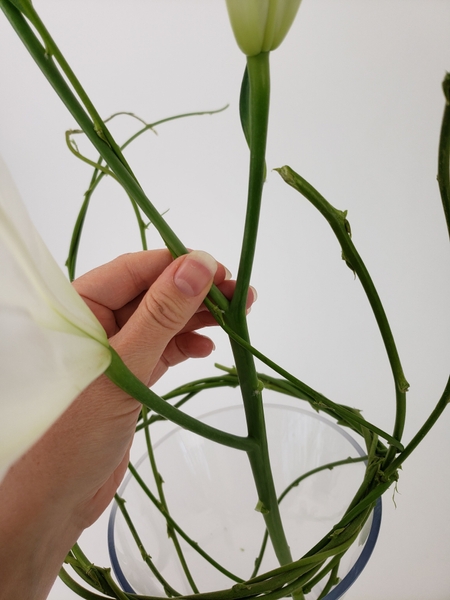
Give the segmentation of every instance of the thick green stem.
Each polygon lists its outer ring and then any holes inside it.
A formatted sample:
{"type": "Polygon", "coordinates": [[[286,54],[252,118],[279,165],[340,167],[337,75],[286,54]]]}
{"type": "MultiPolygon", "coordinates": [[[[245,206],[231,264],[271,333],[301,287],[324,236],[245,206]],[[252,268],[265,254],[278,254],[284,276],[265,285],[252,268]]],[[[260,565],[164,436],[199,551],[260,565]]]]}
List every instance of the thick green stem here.
{"type": "MultiPolygon", "coordinates": [[[[367,460],[367,456],[363,456],[356,458],[351,458],[351,457],[337,461],[331,462],[311,470],[298,477],[282,492],[278,498],[279,505],[292,489],[298,486],[301,482],[310,477],[325,470],[332,470],[339,466],[362,462],[367,460]]],[[[254,569],[250,579],[252,579],[256,577],[265,552],[268,539],[268,534],[266,530],[263,536],[263,540],[261,544],[261,549],[255,561],[254,569]]]]}
{"type": "MultiPolygon", "coordinates": [[[[247,59],[247,67],[248,85],[243,93],[249,93],[246,104],[248,111],[245,117],[248,128],[246,132],[250,148],[250,162],[247,209],[236,289],[225,319],[229,326],[244,339],[249,341],[246,317],[246,301],[255,253],[263,186],[265,174],[265,157],[269,112],[270,88],[269,53],[262,53],[247,59]]],[[[258,495],[258,509],[262,512],[271,541],[280,564],[286,564],[292,560],[281,519],[270,464],[267,442],[261,390],[252,354],[245,348],[231,339],[231,343],[245,410],[249,438],[255,441],[255,446],[248,453],[258,495]]]]}
{"type": "Polygon", "coordinates": [[[93,122],[96,133],[101,138],[121,157],[123,162],[131,173],[130,168],[121,154],[119,148],[110,132],[73,71],[34,8],[31,1],[26,0],[22,6],[24,13],[33,25],[41,37],[44,44],[47,57],[54,56],[68,80],[88,112],[93,122]]]}
{"type": "MultiPolygon", "coordinates": [[[[157,229],[173,256],[179,256],[187,253],[187,249],[145,194],[125,160],[117,144],[111,144],[99,130],[97,122],[92,120],[80,101],[87,105],[87,109],[91,112],[92,102],[86,102],[84,90],[81,98],[80,93],[81,86],[78,82],[74,88],[79,97],[73,91],[49,54],[28,23],[16,6],[8,0],[0,0],[0,6],[29,52],[45,76],[76,121],[110,168],[126,192],[136,203],[157,229]]],[[[214,285],[210,292],[210,296],[214,303],[222,310],[226,310],[229,305],[227,300],[214,285]]],[[[75,77],[70,69],[67,74],[64,70],[66,64],[64,60],[60,65],[72,86],[75,77]]],[[[58,59],[62,56],[58,50],[58,59]]],[[[45,35],[40,30],[40,36],[45,35]]],[[[56,45],[52,40],[52,46],[56,45]]]]}
{"type": "Polygon", "coordinates": [[[248,84],[242,92],[249,95],[246,103],[248,111],[247,132],[250,149],[250,159],[248,193],[247,208],[236,288],[230,307],[232,314],[240,313],[245,316],[245,308],[248,289],[250,282],[256,247],[261,201],[265,175],[265,157],[268,125],[270,94],[269,52],[247,58],[247,70],[248,84]]]}
{"type": "Polygon", "coordinates": [[[438,163],[438,179],[439,187],[449,234],[450,236],[450,75],[448,72],[443,82],[443,90],[446,102],[442,122],[439,146],[438,163]]]}

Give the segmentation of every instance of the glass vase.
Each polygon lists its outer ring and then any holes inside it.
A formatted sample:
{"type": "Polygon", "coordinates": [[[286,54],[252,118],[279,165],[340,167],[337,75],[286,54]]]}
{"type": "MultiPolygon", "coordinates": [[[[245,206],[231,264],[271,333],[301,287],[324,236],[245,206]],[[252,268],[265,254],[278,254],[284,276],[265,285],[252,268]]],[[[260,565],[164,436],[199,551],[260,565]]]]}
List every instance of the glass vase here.
{"type": "MultiPolygon", "coordinates": [[[[256,557],[260,554],[265,529],[262,515],[256,510],[257,498],[248,459],[245,453],[213,443],[178,427],[159,441],[154,450],[155,460],[164,482],[163,489],[171,517],[194,543],[194,547],[177,535],[192,576],[201,593],[231,588],[236,582],[220,572],[197,552],[195,544],[234,575],[245,581],[253,575],[256,557]]],[[[270,457],[277,493],[281,494],[299,476],[329,463],[350,458],[361,458],[366,454],[349,432],[326,417],[307,410],[279,404],[266,404],[265,409],[270,457]]],[[[280,503],[280,510],[293,558],[299,559],[340,520],[364,476],[365,462],[353,462],[320,471],[304,479],[287,494],[280,503]]],[[[188,595],[193,593],[174,548],[173,540],[169,537],[165,519],[130,472],[117,494],[125,500],[125,506],[137,530],[143,546],[160,573],[179,594],[188,595]]],[[[162,586],[146,563],[116,503],[111,512],[108,530],[108,543],[112,567],[123,591],[150,596],[165,596],[162,586]]],[[[337,600],[342,597],[364,568],[374,548],[381,523],[381,501],[380,499],[356,541],[340,561],[339,582],[325,595],[326,600],[337,600]]],[[[238,405],[211,412],[200,418],[208,424],[241,435],[245,435],[245,422],[242,406],[238,405]]],[[[144,454],[136,465],[137,472],[156,497],[157,490],[148,455],[144,454]]],[[[264,573],[279,566],[269,541],[264,553],[258,573],[264,573]]],[[[318,600],[327,581],[326,577],[306,595],[306,600],[318,600]]]]}

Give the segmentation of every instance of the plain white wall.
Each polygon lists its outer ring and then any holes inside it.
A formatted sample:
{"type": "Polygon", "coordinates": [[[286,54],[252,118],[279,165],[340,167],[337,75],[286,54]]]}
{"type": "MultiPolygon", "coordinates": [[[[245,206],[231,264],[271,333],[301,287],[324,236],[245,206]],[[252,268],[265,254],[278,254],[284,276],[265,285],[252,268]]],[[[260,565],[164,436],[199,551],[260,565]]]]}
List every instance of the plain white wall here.
{"type": "MultiPolygon", "coordinates": [[[[437,145],[444,102],[440,85],[450,61],[450,4],[444,0],[304,0],[289,37],[272,56],[273,91],[268,156],[269,174],[265,190],[258,255],[253,280],[260,297],[249,319],[254,344],[309,384],[334,399],[361,408],[367,418],[390,430],[393,422],[393,386],[380,338],[360,286],[341,260],[339,247],[323,218],[270,169],[287,163],[314,184],[337,208],[348,209],[355,244],[369,267],[386,307],[411,386],[405,440],[409,440],[435,405],[447,381],[450,352],[448,241],[436,180],[437,145]]],[[[239,125],[237,104],[244,59],[234,44],[223,0],[64,0],[36,0],[35,5],[103,117],[120,110],[132,111],[149,122],[178,113],[230,106],[223,114],[185,119],[158,127],[158,136],[147,134],[126,153],[145,189],[188,247],[207,249],[236,273],[246,186],[247,151],[239,125]]],[[[90,168],[76,160],[65,148],[63,131],[76,126],[1,15],[0,20],[0,151],[11,170],[34,221],[61,267],[65,261],[71,228],[90,177],[90,168]]],[[[403,467],[394,506],[390,492],[385,496],[383,526],[375,553],[364,574],[347,595],[348,600],[447,600],[450,596],[450,555],[449,414],[445,414],[419,450],[403,467]]],[[[94,197],[80,256],[79,274],[124,252],[140,249],[131,207],[114,182],[104,181],[94,197]]],[[[212,359],[187,364],[167,376],[157,387],[164,392],[184,381],[214,373],[214,361],[232,364],[224,335],[214,331],[217,349],[212,359]]],[[[84,536],[84,548],[93,561],[106,564],[105,517],[84,536]]],[[[120,141],[135,130],[135,124],[123,117],[111,126],[120,141]]],[[[49,598],[62,600],[76,597],[59,582],[49,598]]],[[[162,245],[155,231],[149,232],[150,247],[162,245]]],[[[205,399],[190,408],[195,413],[205,409],[205,399]]]]}

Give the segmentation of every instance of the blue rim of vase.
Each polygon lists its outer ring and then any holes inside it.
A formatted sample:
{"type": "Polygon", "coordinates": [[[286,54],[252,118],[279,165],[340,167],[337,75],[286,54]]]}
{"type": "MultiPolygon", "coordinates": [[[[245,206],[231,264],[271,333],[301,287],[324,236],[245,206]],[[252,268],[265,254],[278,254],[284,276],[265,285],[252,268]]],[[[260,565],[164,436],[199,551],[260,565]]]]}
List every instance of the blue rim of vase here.
{"type": "MultiPolygon", "coordinates": [[[[381,526],[382,512],[382,500],[380,496],[376,502],[373,512],[372,521],[368,537],[361,552],[354,565],[338,584],[325,596],[322,600],[340,600],[355,582],[366,566],[372,554],[376,544],[381,526]]],[[[115,501],[112,506],[108,523],[107,536],[108,548],[112,569],[123,591],[127,593],[136,594],[126,578],[121,568],[117,554],[115,544],[114,528],[118,507],[115,501]]],[[[366,454],[355,439],[344,429],[332,421],[318,414],[293,406],[278,404],[266,404],[265,408],[277,407],[304,413],[311,417],[324,422],[343,435],[362,457],[366,454]]],[[[206,418],[211,415],[241,407],[241,405],[234,405],[206,413],[199,418],[206,418]]],[[[121,485],[119,491],[119,495],[123,492],[132,477],[130,472],[121,485]]],[[[179,428],[176,428],[164,436],[155,444],[155,448],[161,444],[179,428]]],[[[147,455],[145,453],[136,463],[136,469],[144,461],[147,455]]]]}

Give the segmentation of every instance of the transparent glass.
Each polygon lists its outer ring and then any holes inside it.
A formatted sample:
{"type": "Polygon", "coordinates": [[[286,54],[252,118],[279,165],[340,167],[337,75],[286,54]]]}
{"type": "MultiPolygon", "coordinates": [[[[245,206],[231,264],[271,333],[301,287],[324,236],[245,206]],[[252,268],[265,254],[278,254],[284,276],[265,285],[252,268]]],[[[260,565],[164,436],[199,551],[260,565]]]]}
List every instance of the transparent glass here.
{"type": "MultiPolygon", "coordinates": [[[[200,547],[230,571],[245,580],[251,576],[264,534],[263,517],[255,510],[257,498],[246,454],[211,442],[178,427],[161,440],[155,447],[156,462],[164,480],[164,490],[171,516],[200,547]]],[[[273,472],[278,495],[299,476],[322,465],[347,458],[364,456],[365,452],[347,431],[328,419],[307,410],[276,404],[265,405],[267,420],[267,431],[273,472]]],[[[294,560],[298,559],[339,521],[362,480],[365,464],[361,462],[328,469],[310,476],[290,491],[279,505],[294,560]]],[[[138,531],[144,547],[165,579],[181,594],[192,593],[168,535],[165,521],[130,473],[120,488],[119,495],[126,500],[126,507],[138,531]]],[[[124,591],[140,594],[165,596],[162,587],[145,563],[121,513],[114,504],[111,512],[108,531],[108,543],[112,567],[124,591]]],[[[343,558],[339,574],[341,580],[326,596],[326,600],[339,600],[365,567],[376,542],[381,522],[381,501],[379,501],[358,539],[343,558]]],[[[183,551],[196,584],[201,592],[230,588],[234,583],[208,563],[190,546],[181,540],[183,551]]],[[[234,406],[206,414],[201,418],[208,424],[245,436],[245,425],[242,406],[234,406]]],[[[156,487],[147,454],[136,465],[138,472],[156,496],[156,487]]],[[[278,564],[269,542],[259,573],[275,568],[278,564]]],[[[316,586],[307,596],[307,600],[317,600],[326,582],[316,586]]]]}

